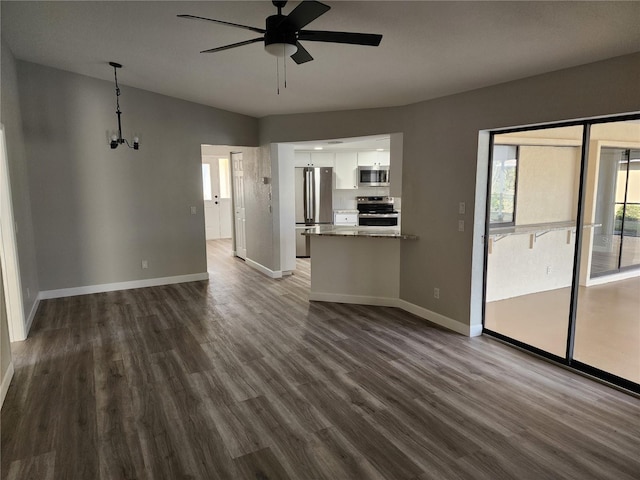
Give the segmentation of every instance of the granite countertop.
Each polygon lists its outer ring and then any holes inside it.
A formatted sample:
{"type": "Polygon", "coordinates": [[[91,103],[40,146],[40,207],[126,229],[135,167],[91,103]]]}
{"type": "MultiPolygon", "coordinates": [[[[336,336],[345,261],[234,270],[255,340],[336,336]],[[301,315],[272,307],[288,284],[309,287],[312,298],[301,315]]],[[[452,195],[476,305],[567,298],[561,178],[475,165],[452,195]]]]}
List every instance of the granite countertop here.
{"type": "Polygon", "coordinates": [[[407,240],[415,240],[419,238],[415,235],[402,234],[399,229],[394,227],[352,226],[318,225],[318,226],[309,227],[301,234],[309,236],[331,236],[354,237],[366,237],[389,238],[395,238],[407,240]]]}
{"type": "Polygon", "coordinates": [[[356,214],[360,212],[356,209],[337,209],[332,211],[335,213],[340,214],[349,214],[354,213],[356,214]]]}

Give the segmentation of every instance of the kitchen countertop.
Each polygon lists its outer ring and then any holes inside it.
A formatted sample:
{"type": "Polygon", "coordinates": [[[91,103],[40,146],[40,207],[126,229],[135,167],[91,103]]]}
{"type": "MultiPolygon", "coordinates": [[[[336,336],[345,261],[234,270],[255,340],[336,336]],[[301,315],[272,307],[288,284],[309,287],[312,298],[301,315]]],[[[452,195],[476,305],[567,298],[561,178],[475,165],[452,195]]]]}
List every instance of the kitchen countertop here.
{"type": "Polygon", "coordinates": [[[332,211],[334,211],[334,213],[341,214],[357,214],[360,212],[356,209],[337,209],[332,211]]]}
{"type": "Polygon", "coordinates": [[[415,240],[419,238],[415,235],[402,234],[399,229],[392,227],[358,226],[319,225],[320,226],[309,227],[300,235],[313,236],[330,236],[353,237],[393,238],[408,240],[415,240]]]}

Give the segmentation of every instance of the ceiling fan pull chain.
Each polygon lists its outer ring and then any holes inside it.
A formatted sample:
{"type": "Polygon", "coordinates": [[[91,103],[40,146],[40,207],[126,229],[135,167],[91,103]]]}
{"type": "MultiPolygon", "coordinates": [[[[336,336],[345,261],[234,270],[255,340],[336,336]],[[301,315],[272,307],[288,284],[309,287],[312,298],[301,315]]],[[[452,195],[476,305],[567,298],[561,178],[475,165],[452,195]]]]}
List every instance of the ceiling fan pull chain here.
{"type": "Polygon", "coordinates": [[[283,54],[284,74],[284,87],[286,90],[287,86],[287,74],[286,61],[285,44],[282,45],[283,54]]]}
{"type": "Polygon", "coordinates": [[[276,61],[277,79],[277,95],[281,94],[280,93],[279,74],[279,59],[280,58],[276,57],[276,61]]]}

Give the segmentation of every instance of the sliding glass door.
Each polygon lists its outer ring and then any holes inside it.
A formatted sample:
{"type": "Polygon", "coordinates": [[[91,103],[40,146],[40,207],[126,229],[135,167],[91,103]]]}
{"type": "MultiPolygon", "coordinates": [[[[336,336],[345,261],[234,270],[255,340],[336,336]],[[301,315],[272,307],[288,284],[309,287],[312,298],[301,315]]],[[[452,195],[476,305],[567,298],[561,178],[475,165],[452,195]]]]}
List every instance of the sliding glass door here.
{"type": "Polygon", "coordinates": [[[575,320],[575,342],[572,359],[586,367],[610,374],[640,385],[640,121],[599,123],[591,127],[588,169],[585,192],[584,224],[594,227],[584,229],[575,320]]]}
{"type": "Polygon", "coordinates": [[[620,121],[577,122],[573,125],[544,128],[524,128],[494,133],[492,137],[490,175],[487,209],[484,332],[634,390],[640,392],[640,115],[620,121]]]}
{"type": "Polygon", "coordinates": [[[573,126],[494,135],[492,152],[493,163],[490,198],[489,246],[487,260],[485,328],[563,359],[566,351],[575,248],[575,234],[578,199],[578,185],[582,140],[582,126],[573,126]]]}

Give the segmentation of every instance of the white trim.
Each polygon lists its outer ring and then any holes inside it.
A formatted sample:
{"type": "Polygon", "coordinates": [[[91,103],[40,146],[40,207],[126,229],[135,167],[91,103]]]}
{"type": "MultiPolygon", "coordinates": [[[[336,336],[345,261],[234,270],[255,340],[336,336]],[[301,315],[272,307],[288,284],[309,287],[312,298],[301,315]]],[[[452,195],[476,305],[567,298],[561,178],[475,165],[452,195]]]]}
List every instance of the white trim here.
{"type": "Polygon", "coordinates": [[[404,310],[448,329],[466,336],[478,336],[477,328],[467,325],[445,316],[401,299],[398,299],[398,307],[404,310]]]}
{"type": "Polygon", "coordinates": [[[245,258],[245,263],[251,267],[259,271],[269,277],[275,279],[282,278],[284,272],[280,271],[274,271],[248,258],[245,258]]]}
{"type": "Polygon", "coordinates": [[[310,301],[320,301],[338,303],[354,304],[379,306],[397,307],[398,299],[389,297],[380,297],[355,295],[328,293],[312,292],[309,296],[310,301]]]}
{"type": "Polygon", "coordinates": [[[613,282],[634,278],[639,277],[640,275],[640,269],[635,269],[627,271],[621,272],[609,275],[605,275],[593,278],[588,279],[586,283],[587,287],[606,284],[613,282]]]}
{"type": "Polygon", "coordinates": [[[38,294],[35,301],[32,306],[31,310],[27,319],[25,327],[25,340],[27,336],[28,337],[31,327],[35,318],[36,313],[39,305],[40,304],[41,294],[38,294]]]}
{"type": "Polygon", "coordinates": [[[209,279],[209,272],[168,277],[162,277],[140,280],[116,283],[95,285],[53,290],[41,291],[38,297],[40,299],[50,299],[68,297],[72,296],[90,294],[107,292],[121,290],[159,286],[173,284],[207,280],[209,279]]]}
{"type": "Polygon", "coordinates": [[[476,324],[470,326],[469,336],[472,337],[476,337],[482,335],[483,331],[483,327],[482,324],[476,324]]]}
{"type": "Polygon", "coordinates": [[[398,298],[350,295],[314,292],[309,295],[310,301],[319,301],[354,304],[378,306],[396,307],[443,327],[447,329],[466,336],[473,337],[478,336],[482,334],[482,325],[480,324],[469,326],[445,316],[398,298]]]}
{"type": "Polygon", "coordinates": [[[12,379],[14,374],[14,366],[12,361],[8,367],[5,373],[0,386],[0,408],[2,406],[9,388],[12,379]]]}
{"type": "Polygon", "coordinates": [[[6,306],[9,335],[11,342],[26,340],[24,305],[23,301],[18,249],[11,194],[11,185],[9,175],[9,168],[4,125],[0,124],[0,208],[0,254],[2,258],[2,272],[6,306]]]}

